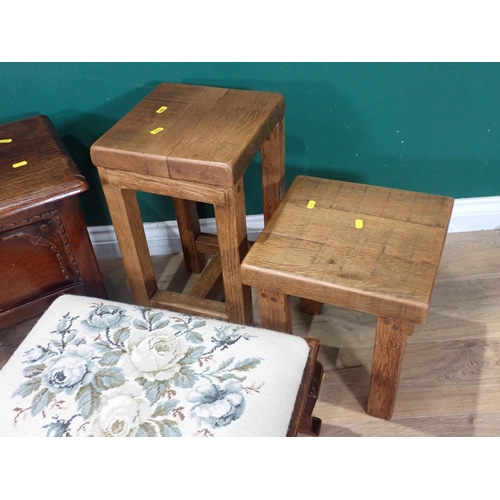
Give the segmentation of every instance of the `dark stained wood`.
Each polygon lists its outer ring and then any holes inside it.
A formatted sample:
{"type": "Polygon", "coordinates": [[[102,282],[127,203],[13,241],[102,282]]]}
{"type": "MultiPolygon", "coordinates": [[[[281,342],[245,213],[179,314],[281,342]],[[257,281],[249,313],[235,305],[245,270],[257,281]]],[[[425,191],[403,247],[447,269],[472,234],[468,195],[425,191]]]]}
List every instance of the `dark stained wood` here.
{"type": "Polygon", "coordinates": [[[309,392],[302,416],[299,429],[299,433],[312,436],[319,436],[322,424],[322,419],[312,415],[319,397],[321,385],[324,377],[324,369],[320,362],[316,361],[313,378],[309,387],[309,392]]]}
{"type": "Polygon", "coordinates": [[[93,297],[105,298],[107,294],[102,276],[83,217],[77,197],[71,195],[70,197],[62,198],[55,202],[56,208],[67,236],[69,242],[70,254],[74,264],[77,268],[85,288],[85,295],[93,297]]]}
{"type": "Polygon", "coordinates": [[[0,311],[7,310],[73,283],[81,281],[77,265],[70,252],[69,241],[56,211],[42,213],[39,217],[28,220],[19,221],[19,225],[0,232],[0,254],[1,258],[0,275],[0,281],[3,285],[0,289],[0,311]]]}
{"type": "Polygon", "coordinates": [[[86,191],[89,186],[85,179],[79,172],[74,162],[69,155],[49,118],[43,115],[39,115],[27,119],[0,126],[0,140],[13,139],[8,143],[0,142],[0,170],[1,176],[0,199],[0,217],[4,218],[24,210],[28,207],[36,207],[58,199],[86,191]],[[12,166],[26,161],[26,165],[15,168],[12,166]]]}
{"type": "Polygon", "coordinates": [[[305,339],[308,344],[310,349],[308,358],[294,408],[287,433],[288,438],[296,436],[300,433],[308,435],[319,435],[322,421],[318,418],[313,418],[312,413],[318,397],[319,391],[323,376],[323,370],[321,364],[317,362],[317,357],[319,352],[320,342],[316,339],[309,338],[305,339]]]}
{"type": "Polygon", "coordinates": [[[36,297],[28,302],[20,304],[8,310],[0,311],[0,335],[2,330],[5,331],[9,328],[19,324],[23,325],[27,321],[41,316],[56,298],[64,294],[86,295],[87,292],[82,282],[77,282],[66,286],[60,287],[53,292],[49,292],[44,295],[36,297]]]}
{"type": "Polygon", "coordinates": [[[53,125],[47,117],[40,115],[0,127],[0,251],[0,328],[18,323],[35,316],[56,297],[62,293],[78,293],[105,298],[106,294],[103,280],[80,209],[76,194],[88,190],[88,185],[66,150],[53,125]]]}

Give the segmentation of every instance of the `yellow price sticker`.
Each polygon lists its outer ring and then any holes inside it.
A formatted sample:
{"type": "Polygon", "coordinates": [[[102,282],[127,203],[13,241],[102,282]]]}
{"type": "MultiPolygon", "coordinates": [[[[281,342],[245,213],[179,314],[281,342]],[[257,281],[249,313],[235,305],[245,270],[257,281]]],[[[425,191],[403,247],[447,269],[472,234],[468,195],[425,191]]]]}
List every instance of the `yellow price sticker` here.
{"type": "Polygon", "coordinates": [[[159,127],[155,129],[151,131],[149,132],[154,135],[164,130],[163,127],[159,127]]]}
{"type": "Polygon", "coordinates": [[[355,223],[355,227],[358,229],[359,229],[363,228],[363,220],[359,219],[356,219],[355,223]]]}
{"type": "Polygon", "coordinates": [[[317,203],[313,200],[310,200],[308,203],[307,208],[310,209],[314,208],[316,204],[317,203]]]}
{"type": "Polygon", "coordinates": [[[22,166],[25,166],[27,163],[27,161],[20,161],[22,162],[14,163],[12,166],[12,168],[18,168],[22,166]]]}
{"type": "Polygon", "coordinates": [[[162,113],[168,109],[168,107],[166,106],[162,106],[156,110],[156,113],[160,114],[161,113],[162,113]]]}

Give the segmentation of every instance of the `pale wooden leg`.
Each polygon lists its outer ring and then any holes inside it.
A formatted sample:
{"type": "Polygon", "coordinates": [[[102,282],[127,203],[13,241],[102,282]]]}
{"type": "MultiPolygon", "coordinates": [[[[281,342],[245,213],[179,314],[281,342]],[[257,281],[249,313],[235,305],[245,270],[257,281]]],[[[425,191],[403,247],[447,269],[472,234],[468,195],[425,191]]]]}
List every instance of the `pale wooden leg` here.
{"type": "Polygon", "coordinates": [[[241,273],[241,263],[248,251],[245,202],[243,186],[243,180],[241,179],[234,187],[226,190],[226,205],[214,205],[218,237],[218,242],[221,261],[225,296],[229,322],[250,325],[252,321],[252,306],[251,287],[242,284],[241,273]]]}
{"type": "Polygon", "coordinates": [[[264,218],[264,223],[267,223],[278,206],[285,192],[285,150],[284,127],[284,120],[281,120],[275,127],[268,138],[261,146],[262,180],[263,190],[264,218]]]}
{"type": "Polygon", "coordinates": [[[285,333],[292,333],[292,313],[290,297],[288,295],[281,293],[267,290],[259,287],[257,292],[260,311],[260,319],[261,327],[272,330],[285,333]]]}
{"type": "Polygon", "coordinates": [[[369,415],[389,420],[392,416],[395,403],[407,335],[411,334],[414,328],[413,324],[385,317],[378,317],[369,394],[367,409],[369,415]]]}
{"type": "Polygon", "coordinates": [[[194,297],[204,298],[214,300],[219,288],[222,283],[222,269],[220,255],[218,252],[211,260],[199,278],[191,291],[190,295],[194,297]]]}
{"type": "Polygon", "coordinates": [[[103,188],[124,264],[136,305],[149,306],[151,298],[157,290],[157,283],[148,248],[136,193],[134,190],[128,190],[113,186],[103,181],[103,188]]]}
{"type": "Polygon", "coordinates": [[[304,298],[300,298],[300,310],[301,312],[313,315],[320,315],[322,311],[323,305],[323,303],[308,299],[304,298]]]}
{"type": "Polygon", "coordinates": [[[186,268],[188,272],[201,273],[205,265],[205,256],[196,249],[196,239],[200,233],[199,219],[196,206],[196,202],[177,198],[173,198],[174,205],[179,232],[186,268]]]}

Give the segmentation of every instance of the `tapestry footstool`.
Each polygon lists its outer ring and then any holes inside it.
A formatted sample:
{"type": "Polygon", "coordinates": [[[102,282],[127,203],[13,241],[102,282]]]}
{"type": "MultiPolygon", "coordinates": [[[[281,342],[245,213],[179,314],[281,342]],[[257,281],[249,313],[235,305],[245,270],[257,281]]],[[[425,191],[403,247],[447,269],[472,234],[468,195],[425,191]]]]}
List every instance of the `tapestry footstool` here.
{"type": "Polygon", "coordinates": [[[163,310],[74,295],[64,295],[54,301],[0,372],[0,436],[123,437],[266,436],[293,436],[299,433],[318,435],[321,421],[312,416],[323,374],[321,365],[316,361],[319,341],[252,327],[163,310]]]}

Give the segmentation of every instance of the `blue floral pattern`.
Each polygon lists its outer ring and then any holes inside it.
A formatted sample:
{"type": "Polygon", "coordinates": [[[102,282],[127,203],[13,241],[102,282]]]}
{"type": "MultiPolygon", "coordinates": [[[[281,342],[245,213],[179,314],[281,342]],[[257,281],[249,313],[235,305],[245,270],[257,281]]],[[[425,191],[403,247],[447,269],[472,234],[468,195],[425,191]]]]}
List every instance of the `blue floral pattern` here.
{"type": "Polygon", "coordinates": [[[46,345],[39,345],[23,353],[23,381],[11,396],[25,400],[28,404],[15,407],[14,425],[20,415],[43,419],[46,436],[161,436],[170,437],[186,435],[212,436],[217,429],[228,426],[239,420],[245,412],[248,397],[257,392],[263,383],[255,380],[247,384],[247,375],[262,362],[258,357],[241,358],[233,352],[235,344],[251,341],[252,335],[245,327],[219,322],[206,329],[206,320],[185,314],[165,314],[160,310],[143,307],[123,307],[114,303],[92,304],[87,317],[73,316],[69,311],[61,316],[46,345]]]}

